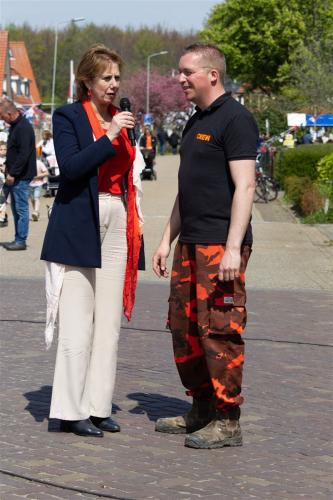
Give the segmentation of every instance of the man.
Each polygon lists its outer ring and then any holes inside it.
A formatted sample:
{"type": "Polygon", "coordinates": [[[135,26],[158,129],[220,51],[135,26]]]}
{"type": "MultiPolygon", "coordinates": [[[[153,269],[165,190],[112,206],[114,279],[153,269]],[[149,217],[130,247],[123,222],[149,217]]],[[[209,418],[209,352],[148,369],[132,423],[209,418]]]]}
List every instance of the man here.
{"type": "Polygon", "coordinates": [[[10,127],[7,144],[7,153],[6,166],[7,172],[6,181],[11,197],[11,204],[15,227],[15,241],[2,245],[8,250],[25,250],[29,224],[29,183],[36,175],[36,160],[35,137],[33,129],[28,121],[18,110],[12,101],[5,99],[0,101],[0,118],[10,124],[10,127]]]}
{"type": "Polygon", "coordinates": [[[160,128],[159,126],[157,133],[157,137],[159,144],[159,151],[160,155],[164,155],[165,154],[166,146],[168,142],[168,135],[167,133],[162,126],[160,128]]]}
{"type": "Polygon", "coordinates": [[[172,148],[172,152],[174,156],[175,155],[177,154],[177,150],[180,138],[176,130],[175,131],[174,129],[169,138],[169,142],[172,148]]]}
{"type": "Polygon", "coordinates": [[[186,415],[172,418],[161,418],[156,423],[156,431],[171,433],[186,433],[185,446],[197,448],[216,448],[242,445],[242,437],[239,421],[240,414],[242,370],[244,359],[244,343],[242,339],[246,321],[245,269],[251,252],[252,236],[250,221],[255,185],[255,164],[258,130],[252,115],[224,90],[225,58],[218,48],[209,44],[195,44],[187,47],[179,63],[179,81],[188,100],[196,104],[196,112],[189,120],[184,130],[181,143],[181,160],[179,172],[179,191],[168,223],[159,246],[153,257],[153,267],[156,275],[168,277],[166,262],[172,241],[179,235],[179,239],[175,249],[171,281],[169,324],[172,333],[175,360],[182,383],[193,398],[192,408],[186,415]]]}

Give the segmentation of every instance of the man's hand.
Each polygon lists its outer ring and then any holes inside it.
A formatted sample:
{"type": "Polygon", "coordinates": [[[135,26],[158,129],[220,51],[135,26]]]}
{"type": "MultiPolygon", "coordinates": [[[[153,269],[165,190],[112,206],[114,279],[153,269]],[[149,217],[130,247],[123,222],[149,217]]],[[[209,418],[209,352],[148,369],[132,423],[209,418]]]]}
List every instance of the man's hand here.
{"type": "Polygon", "coordinates": [[[169,257],[171,246],[167,243],[161,242],[154,255],[152,261],[153,269],[155,273],[158,277],[162,277],[167,278],[169,277],[169,273],[166,266],[166,262],[168,255],[169,257]]]}
{"type": "Polygon", "coordinates": [[[240,250],[233,250],[226,248],[219,267],[219,272],[218,276],[219,280],[224,281],[231,281],[239,277],[241,261],[241,257],[240,250]]]}
{"type": "Polygon", "coordinates": [[[15,177],[12,176],[8,174],[6,177],[5,183],[7,186],[11,186],[13,185],[15,181],[15,177]]]}

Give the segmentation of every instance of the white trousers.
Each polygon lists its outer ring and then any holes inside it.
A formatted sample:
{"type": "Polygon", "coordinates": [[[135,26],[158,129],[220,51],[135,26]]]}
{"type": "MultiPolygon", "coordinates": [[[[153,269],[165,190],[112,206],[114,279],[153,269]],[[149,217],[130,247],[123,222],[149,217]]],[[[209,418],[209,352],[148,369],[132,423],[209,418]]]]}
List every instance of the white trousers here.
{"type": "Polygon", "coordinates": [[[115,381],[118,343],[122,312],[124,279],[127,259],[126,210],[122,197],[108,194],[99,194],[100,230],[102,246],[102,269],[66,266],[64,279],[59,302],[59,334],[50,413],[50,418],[65,420],[81,420],[94,416],[105,418],[111,415],[113,393],[115,381]]]}

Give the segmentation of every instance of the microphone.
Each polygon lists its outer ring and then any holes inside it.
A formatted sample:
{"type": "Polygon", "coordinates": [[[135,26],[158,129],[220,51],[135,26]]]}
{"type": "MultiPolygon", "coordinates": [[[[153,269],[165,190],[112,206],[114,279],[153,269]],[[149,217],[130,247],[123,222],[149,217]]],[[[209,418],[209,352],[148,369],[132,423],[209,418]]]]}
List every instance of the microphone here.
{"type": "MultiPolygon", "coordinates": [[[[131,105],[129,99],[126,97],[124,97],[120,99],[120,109],[123,111],[131,111],[131,105]]],[[[136,144],[136,140],[135,133],[133,129],[127,129],[127,131],[128,137],[132,145],[135,146],[136,144]]]]}

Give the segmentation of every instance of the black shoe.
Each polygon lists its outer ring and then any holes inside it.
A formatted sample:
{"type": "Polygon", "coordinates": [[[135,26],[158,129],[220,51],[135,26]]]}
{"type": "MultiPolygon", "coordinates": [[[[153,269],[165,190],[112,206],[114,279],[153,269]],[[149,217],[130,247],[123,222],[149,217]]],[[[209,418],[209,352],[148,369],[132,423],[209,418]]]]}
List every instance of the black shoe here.
{"type": "Polygon", "coordinates": [[[92,416],[91,415],[90,419],[95,426],[104,431],[109,432],[120,432],[121,429],[118,423],[111,418],[112,417],[103,418],[92,416]]]}
{"type": "Polygon", "coordinates": [[[71,432],[80,436],[97,437],[103,437],[103,432],[99,429],[93,425],[90,419],[85,420],[71,421],[65,420],[61,420],[60,426],[60,430],[66,432],[71,432]]]}
{"type": "Polygon", "coordinates": [[[7,227],[8,225],[8,221],[6,218],[5,220],[1,220],[0,223],[0,227],[7,227]]]}
{"type": "Polygon", "coordinates": [[[6,243],[2,246],[7,250],[13,251],[26,250],[26,248],[27,248],[25,243],[18,243],[14,241],[15,242],[8,243],[6,243]]]}

